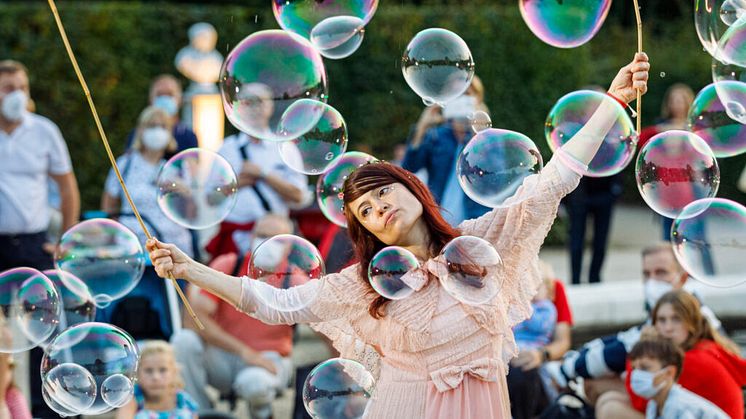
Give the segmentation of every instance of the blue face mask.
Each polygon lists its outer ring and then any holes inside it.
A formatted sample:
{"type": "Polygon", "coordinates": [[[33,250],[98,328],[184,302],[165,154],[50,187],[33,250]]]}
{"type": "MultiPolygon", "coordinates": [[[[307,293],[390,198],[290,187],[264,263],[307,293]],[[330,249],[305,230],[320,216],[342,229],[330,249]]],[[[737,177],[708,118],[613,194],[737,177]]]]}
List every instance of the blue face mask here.
{"type": "Polygon", "coordinates": [[[174,116],[177,114],[179,106],[174,97],[165,95],[161,95],[156,97],[153,102],[153,106],[154,106],[163,110],[170,116],[174,116]]]}

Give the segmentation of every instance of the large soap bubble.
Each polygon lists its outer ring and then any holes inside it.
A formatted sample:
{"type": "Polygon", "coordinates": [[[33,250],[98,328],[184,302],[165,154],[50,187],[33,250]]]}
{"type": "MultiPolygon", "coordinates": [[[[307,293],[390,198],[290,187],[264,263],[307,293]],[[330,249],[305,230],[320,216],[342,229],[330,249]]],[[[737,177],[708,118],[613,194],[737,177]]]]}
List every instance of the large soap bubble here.
{"type": "Polygon", "coordinates": [[[403,278],[410,272],[414,271],[420,266],[415,255],[407,249],[395,246],[389,246],[381,250],[371,259],[368,271],[368,277],[372,287],[382,296],[394,300],[404,299],[414,293],[414,289],[409,286],[403,278]]]}
{"type": "Polygon", "coordinates": [[[320,278],[325,274],[324,262],[317,248],[307,240],[291,234],[280,234],[272,237],[261,243],[251,255],[247,275],[251,278],[264,284],[255,287],[258,297],[262,300],[263,304],[280,311],[297,311],[307,306],[317,295],[298,293],[294,294],[295,298],[290,298],[289,294],[284,294],[282,299],[275,298],[275,289],[291,289],[320,278]]]}
{"type": "Polygon", "coordinates": [[[0,273],[0,352],[7,353],[15,353],[28,350],[40,344],[49,338],[55,331],[59,322],[62,306],[60,296],[52,281],[42,273],[32,268],[15,268],[0,273]]]}
{"type": "Polygon", "coordinates": [[[206,149],[190,148],[179,153],[167,161],[160,171],[157,179],[158,193],[158,204],[165,215],[179,225],[192,229],[203,229],[220,223],[231,211],[236,203],[238,187],[237,176],[228,162],[217,153],[206,149]]]}
{"type": "Polygon", "coordinates": [[[362,417],[374,390],[375,381],[372,375],[359,363],[352,360],[340,358],[333,358],[318,365],[312,370],[304,382],[303,391],[303,402],[308,413],[315,419],[350,419],[362,417]]]}
{"type": "Polygon", "coordinates": [[[78,278],[68,272],[64,271],[51,269],[43,272],[52,282],[58,290],[62,304],[62,309],[57,327],[46,343],[48,344],[52,338],[69,327],[79,324],[94,321],[96,310],[95,302],[93,298],[90,294],[86,285],[78,278]]]}
{"type": "Polygon", "coordinates": [[[475,64],[468,46],[458,35],[448,30],[440,28],[431,28],[419,32],[409,43],[403,55],[401,65],[404,78],[413,91],[427,103],[435,103],[444,104],[465,92],[470,85],[475,71],[475,64]]]}
{"type": "Polygon", "coordinates": [[[298,138],[280,143],[279,148],[280,154],[283,160],[289,167],[298,172],[313,175],[324,173],[333,165],[337,158],[346,151],[348,139],[348,133],[346,124],[342,116],[336,109],[322,102],[305,99],[301,99],[289,107],[280,129],[284,129],[285,124],[290,124],[296,121],[301,121],[306,117],[292,115],[296,113],[306,115],[322,114],[313,128],[298,138]]]}
{"type": "MultiPolygon", "coordinates": [[[[743,82],[723,81],[717,89],[715,84],[711,84],[702,89],[695,98],[690,108],[688,118],[689,130],[701,137],[711,148],[716,157],[728,157],[740,154],[746,151],[746,125],[731,119],[719,97],[718,90],[722,91],[728,96],[740,94],[739,89],[746,86],[743,82]]],[[[742,90],[745,100],[746,98],[746,89],[742,90]]]]}
{"type": "Polygon", "coordinates": [[[739,19],[728,28],[718,43],[717,58],[724,62],[746,67],[746,19],[739,19]]]}
{"type": "MultiPolygon", "coordinates": [[[[42,359],[41,366],[42,381],[47,380],[54,369],[63,364],[75,364],[85,370],[93,377],[97,391],[93,403],[87,408],[78,412],[89,415],[97,415],[111,410],[115,408],[105,400],[101,390],[109,388],[111,381],[107,381],[110,377],[117,376],[118,389],[122,387],[122,376],[132,383],[136,376],[139,351],[132,337],[123,330],[112,325],[103,323],[92,322],[77,325],[67,329],[58,335],[49,346],[42,359]]],[[[65,407],[71,407],[56,397],[52,389],[47,388],[50,397],[65,407]]],[[[117,397],[117,404],[122,405],[127,402],[117,397]]],[[[107,389],[105,393],[108,400],[112,394],[107,389]]]]}
{"type": "MultiPolygon", "coordinates": [[[[605,136],[598,151],[583,174],[593,177],[611,176],[620,172],[631,162],[634,156],[638,137],[631,120],[623,108],[613,99],[603,93],[587,90],[582,90],[567,94],[560,99],[550,111],[545,124],[545,136],[550,148],[554,152],[573,137],[588,121],[602,104],[609,108],[614,110],[616,120],[614,124],[605,136]]],[[[559,157],[570,157],[560,152],[559,157]]]]}
{"type": "Polygon", "coordinates": [[[310,37],[313,29],[324,20],[337,17],[351,17],[360,20],[363,27],[371,20],[378,6],[378,0],[296,0],[292,1],[282,0],[272,0],[272,6],[275,17],[279,25],[285,30],[296,33],[306,38],[310,37]]]}
{"type": "Polygon", "coordinates": [[[727,114],[730,118],[743,124],[746,124],[746,67],[723,63],[713,58],[713,79],[716,91],[727,114]]]}
{"type": "Polygon", "coordinates": [[[93,404],[96,398],[97,388],[95,380],[89,371],[81,366],[74,363],[62,363],[50,369],[45,375],[42,385],[50,399],[67,411],[81,413],[88,410],[93,404]]]}
{"type": "Polygon", "coordinates": [[[716,158],[707,143],[697,135],[686,131],[670,130],[659,134],[651,138],[644,146],[638,155],[635,172],[638,188],[643,198],[651,209],[668,218],[675,218],[685,206],[699,199],[714,197],[720,185],[720,173],[716,158]]]}
{"type": "Polygon", "coordinates": [[[738,22],[739,17],[742,17],[746,9],[746,0],[695,0],[694,6],[695,24],[697,36],[707,52],[715,58],[721,58],[718,44],[730,27],[738,22]]]}
{"type": "Polygon", "coordinates": [[[446,266],[439,266],[439,276],[441,284],[448,293],[456,299],[466,304],[473,305],[479,305],[489,302],[497,295],[502,286],[502,279],[500,275],[500,269],[502,261],[498,253],[490,243],[483,239],[472,236],[461,236],[452,240],[443,248],[439,257],[446,266]]]}
{"type": "Polygon", "coordinates": [[[316,191],[317,193],[317,202],[323,213],[331,222],[343,227],[347,226],[346,220],[343,207],[343,188],[344,182],[354,170],[363,165],[376,161],[377,159],[365,153],[359,152],[347,152],[338,159],[331,168],[318,179],[316,191]]]}
{"type": "MultiPolygon", "coordinates": [[[[112,300],[120,298],[130,292],[139,283],[144,271],[146,260],[146,255],[136,235],[118,222],[107,219],[90,219],[77,224],[63,234],[55,254],[55,264],[58,269],[68,272],[82,281],[88,289],[98,307],[108,306],[112,300]]],[[[81,297],[86,298],[87,294],[79,293],[81,297]]],[[[72,287],[70,291],[77,292],[72,287]]]]}
{"type": "MultiPolygon", "coordinates": [[[[489,207],[499,207],[518,203],[515,199],[505,202],[509,198],[513,197],[525,178],[533,174],[539,173],[543,166],[542,158],[536,146],[529,138],[522,134],[507,130],[490,128],[482,131],[475,135],[464,148],[457,161],[456,169],[459,183],[467,196],[476,202],[489,207]]],[[[524,190],[521,196],[525,198],[530,196],[530,191],[524,190]]]]}
{"type": "Polygon", "coordinates": [[[322,58],[308,40],[292,33],[280,30],[267,30],[254,33],[243,40],[229,53],[221,70],[220,87],[227,118],[238,129],[256,138],[273,141],[282,141],[295,138],[303,134],[314,126],[313,118],[308,119],[308,126],[296,126],[293,132],[280,132],[279,127],[282,116],[291,104],[300,99],[311,99],[327,102],[327,84],[326,73],[322,58]]]}
{"type": "Polygon", "coordinates": [[[365,22],[361,19],[351,16],[336,16],[325,19],[315,26],[310,35],[310,41],[324,57],[335,59],[346,58],[355,52],[360,46],[363,40],[365,22]]]}
{"type": "Polygon", "coordinates": [[[726,199],[716,198],[709,198],[696,201],[686,206],[673,223],[671,235],[675,255],[688,274],[706,284],[718,287],[732,287],[746,282],[746,259],[744,259],[744,250],[746,246],[746,208],[738,203],[726,199]]]}
{"type": "Polygon", "coordinates": [[[611,0],[519,0],[519,6],[522,17],[529,28],[539,39],[552,46],[563,48],[570,48],[579,46],[584,44],[594,37],[601,27],[607,15],[611,5],[611,0]]]}

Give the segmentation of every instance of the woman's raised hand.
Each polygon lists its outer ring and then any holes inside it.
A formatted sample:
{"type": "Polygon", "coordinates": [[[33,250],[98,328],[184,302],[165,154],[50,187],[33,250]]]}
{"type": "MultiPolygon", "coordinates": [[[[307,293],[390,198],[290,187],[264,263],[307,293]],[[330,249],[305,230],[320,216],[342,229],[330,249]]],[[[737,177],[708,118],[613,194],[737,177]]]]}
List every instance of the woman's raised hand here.
{"type": "Polygon", "coordinates": [[[163,243],[154,238],[147,241],[146,246],[152,263],[157,274],[162,278],[167,278],[170,272],[175,279],[184,279],[189,280],[190,276],[189,274],[193,263],[192,259],[189,257],[176,246],[172,244],[163,243]]]}
{"type": "Polygon", "coordinates": [[[609,87],[608,92],[616,98],[628,103],[635,99],[639,89],[642,94],[646,93],[650,66],[648,56],[644,53],[637,53],[631,63],[621,68],[609,87]]]}

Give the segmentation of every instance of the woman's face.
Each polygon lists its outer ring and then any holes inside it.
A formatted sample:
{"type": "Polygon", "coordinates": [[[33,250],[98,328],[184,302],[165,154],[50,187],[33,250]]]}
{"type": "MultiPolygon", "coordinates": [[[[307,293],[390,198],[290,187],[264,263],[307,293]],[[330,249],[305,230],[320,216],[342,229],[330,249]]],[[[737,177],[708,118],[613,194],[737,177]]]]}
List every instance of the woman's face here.
{"type": "Polygon", "coordinates": [[[681,119],[686,118],[688,113],[689,107],[687,96],[683,91],[679,90],[674,90],[670,95],[668,100],[668,104],[670,115],[672,119],[681,119]]]}
{"type": "Polygon", "coordinates": [[[166,396],[172,391],[175,378],[175,372],[173,366],[173,361],[168,354],[162,353],[152,353],[140,359],[140,365],[138,371],[138,383],[142,388],[144,393],[148,398],[159,399],[166,396]]]}
{"type": "Polygon", "coordinates": [[[410,191],[402,183],[393,183],[385,186],[372,189],[349,204],[348,210],[353,211],[354,215],[363,227],[387,245],[410,245],[407,241],[408,235],[414,225],[419,221],[423,211],[422,205],[410,191]]]}
{"type": "Polygon", "coordinates": [[[656,329],[660,335],[671,340],[675,345],[680,346],[689,338],[689,332],[683,319],[675,311],[672,305],[664,302],[658,310],[654,321],[656,329]]]}

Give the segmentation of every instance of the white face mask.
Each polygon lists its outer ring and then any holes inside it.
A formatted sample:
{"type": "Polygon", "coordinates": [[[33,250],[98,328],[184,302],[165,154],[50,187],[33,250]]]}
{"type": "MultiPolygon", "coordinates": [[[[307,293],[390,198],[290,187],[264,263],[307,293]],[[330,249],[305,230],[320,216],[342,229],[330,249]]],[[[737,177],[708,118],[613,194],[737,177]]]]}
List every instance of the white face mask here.
{"type": "Polygon", "coordinates": [[[14,122],[21,120],[26,111],[28,101],[28,97],[24,91],[20,90],[16,90],[7,94],[6,94],[2,101],[1,111],[3,116],[8,120],[14,122]]]}
{"type": "Polygon", "coordinates": [[[285,256],[285,247],[280,241],[270,241],[258,239],[255,238],[252,242],[251,249],[254,266],[261,269],[271,270],[276,267],[282,261],[285,256]]]}
{"type": "Polygon", "coordinates": [[[650,310],[655,306],[657,302],[664,294],[673,290],[673,287],[671,283],[653,278],[651,278],[645,281],[644,288],[645,301],[647,305],[650,310]]]}
{"type": "Polygon", "coordinates": [[[631,373],[630,380],[630,385],[633,392],[640,397],[647,399],[651,399],[665,386],[665,382],[661,382],[658,386],[653,385],[655,377],[660,371],[655,373],[638,369],[634,369],[631,373]]]}
{"type": "Polygon", "coordinates": [[[143,130],[142,137],[143,145],[147,148],[151,150],[158,151],[165,149],[169,142],[171,138],[171,134],[167,129],[160,127],[153,127],[143,130]]]}

